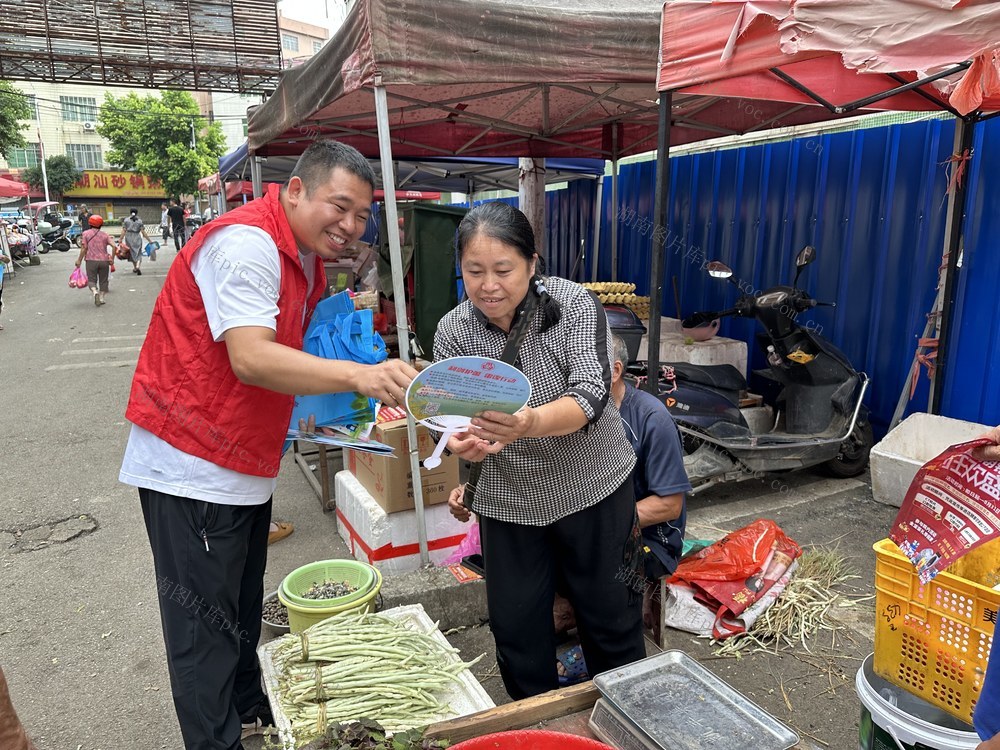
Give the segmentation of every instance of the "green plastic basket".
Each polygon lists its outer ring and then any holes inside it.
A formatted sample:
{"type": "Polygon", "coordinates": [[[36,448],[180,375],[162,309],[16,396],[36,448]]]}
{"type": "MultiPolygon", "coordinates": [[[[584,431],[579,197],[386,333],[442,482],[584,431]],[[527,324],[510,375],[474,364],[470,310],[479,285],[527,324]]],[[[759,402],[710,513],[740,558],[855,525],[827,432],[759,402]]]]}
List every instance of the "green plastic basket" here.
{"type": "Polygon", "coordinates": [[[375,582],[365,595],[355,601],[335,606],[326,607],[300,606],[288,600],[280,588],[277,593],[279,601],[286,606],[288,612],[290,633],[298,633],[334,615],[347,612],[370,613],[375,611],[379,592],[382,584],[381,574],[375,570],[375,582]]]}
{"type": "Polygon", "coordinates": [[[287,575],[282,582],[280,589],[285,598],[293,603],[303,607],[329,608],[342,606],[363,598],[374,586],[376,578],[376,569],[368,564],[352,560],[335,559],[311,563],[296,569],[287,575]],[[356,590],[344,596],[330,599],[308,599],[301,595],[311,587],[326,581],[341,581],[353,586],[356,590]]]}

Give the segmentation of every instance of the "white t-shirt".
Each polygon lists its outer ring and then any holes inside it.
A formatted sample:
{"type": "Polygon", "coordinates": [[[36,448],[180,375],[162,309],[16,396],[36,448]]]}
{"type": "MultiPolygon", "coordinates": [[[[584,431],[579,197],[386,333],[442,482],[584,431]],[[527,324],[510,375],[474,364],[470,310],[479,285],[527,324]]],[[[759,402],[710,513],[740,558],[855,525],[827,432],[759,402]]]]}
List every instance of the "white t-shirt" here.
{"type": "MultiPolygon", "coordinates": [[[[281,273],[279,251],[270,236],[259,228],[243,225],[231,225],[212,230],[209,239],[192,258],[192,270],[203,300],[211,332],[215,341],[221,341],[226,330],[237,327],[260,326],[276,330],[281,273]]],[[[254,505],[266,502],[273,493],[277,479],[245,474],[226,468],[180,450],[141,427],[132,425],[119,477],[122,483],[178,496],[231,505],[254,505]]],[[[314,281],[315,264],[310,260],[303,264],[311,290],[314,281]]]]}

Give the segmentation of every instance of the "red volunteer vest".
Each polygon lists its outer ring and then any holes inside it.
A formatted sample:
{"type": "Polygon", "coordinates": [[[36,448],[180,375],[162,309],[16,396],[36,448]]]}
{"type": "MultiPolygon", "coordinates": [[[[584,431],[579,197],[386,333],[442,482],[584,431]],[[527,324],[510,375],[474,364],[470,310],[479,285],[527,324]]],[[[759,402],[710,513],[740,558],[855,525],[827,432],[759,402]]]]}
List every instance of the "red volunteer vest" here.
{"type": "MultiPolygon", "coordinates": [[[[276,337],[278,343],[301,350],[304,335],[303,308],[308,322],[325,288],[325,275],[321,257],[310,256],[316,265],[314,289],[307,300],[308,282],[300,264],[296,242],[278,199],[280,187],[272,184],[264,197],[218,217],[187,243],[175,260],[157,300],[132,383],[126,418],[182,451],[244,474],[266,477],[276,477],[295,397],[242,383],[231,369],[226,343],[213,341],[201,295],[191,269],[192,258],[218,227],[239,224],[255,226],[266,232],[278,246],[281,268],[276,337]]],[[[211,261],[239,271],[240,247],[220,246],[207,251],[219,253],[211,261]]]]}

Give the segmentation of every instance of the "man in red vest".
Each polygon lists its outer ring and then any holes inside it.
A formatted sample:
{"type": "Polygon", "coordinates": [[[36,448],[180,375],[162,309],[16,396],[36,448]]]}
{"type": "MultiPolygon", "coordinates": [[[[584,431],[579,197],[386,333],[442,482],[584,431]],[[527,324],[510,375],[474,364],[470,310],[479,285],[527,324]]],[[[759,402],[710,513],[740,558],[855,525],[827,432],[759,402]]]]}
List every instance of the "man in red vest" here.
{"type": "Polygon", "coordinates": [[[119,480],[137,487],[153,555],[173,698],[186,750],[240,750],[241,738],[260,731],[271,719],[255,654],[260,628],[271,500],[295,395],[355,391],[398,406],[416,372],[398,359],[373,366],[317,358],[301,351],[304,331],[325,287],[323,259],[332,260],[363,233],[371,208],[375,176],[366,159],[354,149],[334,141],[314,143],[301,157],[285,187],[272,186],[265,196],[214,220],[186,244],[173,263],[154,309],[135,373],[126,414],[132,425],[119,480]]]}

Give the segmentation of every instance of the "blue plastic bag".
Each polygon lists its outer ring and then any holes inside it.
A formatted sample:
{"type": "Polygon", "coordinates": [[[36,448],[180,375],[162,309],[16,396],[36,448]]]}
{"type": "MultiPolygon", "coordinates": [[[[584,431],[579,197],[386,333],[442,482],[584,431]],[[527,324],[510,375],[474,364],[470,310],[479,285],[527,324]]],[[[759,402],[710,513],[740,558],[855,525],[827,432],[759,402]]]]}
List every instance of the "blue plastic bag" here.
{"type": "MultiPolygon", "coordinates": [[[[374,330],[372,310],[355,311],[349,294],[344,292],[322,301],[317,307],[304,339],[303,351],[325,359],[336,359],[364,364],[376,364],[388,358],[383,339],[374,330]]],[[[375,400],[356,392],[297,396],[289,428],[298,429],[300,419],[307,420],[312,415],[317,426],[350,425],[375,421],[375,400]]]]}

